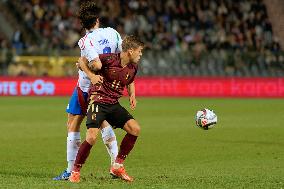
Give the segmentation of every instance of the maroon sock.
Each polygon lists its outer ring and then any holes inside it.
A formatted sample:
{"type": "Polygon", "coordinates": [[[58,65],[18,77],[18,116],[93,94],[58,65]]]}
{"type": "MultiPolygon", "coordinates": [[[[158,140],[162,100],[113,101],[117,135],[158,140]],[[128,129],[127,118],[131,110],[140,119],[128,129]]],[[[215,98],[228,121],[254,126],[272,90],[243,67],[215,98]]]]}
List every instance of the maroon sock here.
{"type": "Polygon", "coordinates": [[[121,143],[119,152],[115,162],[118,163],[122,164],[123,163],[125,159],[133,148],[135,143],[137,139],[137,136],[132,135],[127,133],[123,139],[121,143]]]}
{"type": "Polygon", "coordinates": [[[75,161],[73,170],[79,172],[82,166],[85,162],[90,153],[90,151],[92,147],[92,145],[91,145],[85,140],[80,146],[79,150],[77,154],[76,159],[75,161]]]}

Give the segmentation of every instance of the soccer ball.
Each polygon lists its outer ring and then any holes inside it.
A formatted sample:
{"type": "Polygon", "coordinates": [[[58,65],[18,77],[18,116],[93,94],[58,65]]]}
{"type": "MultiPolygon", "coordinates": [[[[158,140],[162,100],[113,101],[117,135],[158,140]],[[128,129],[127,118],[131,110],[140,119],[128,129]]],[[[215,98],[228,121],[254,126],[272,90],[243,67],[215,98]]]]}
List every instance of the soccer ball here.
{"type": "Polygon", "coordinates": [[[197,111],[195,119],[196,123],[196,125],[200,128],[205,129],[203,130],[207,130],[214,127],[214,126],[217,122],[217,115],[212,111],[214,110],[210,110],[205,108],[206,109],[204,109],[197,111]]]}

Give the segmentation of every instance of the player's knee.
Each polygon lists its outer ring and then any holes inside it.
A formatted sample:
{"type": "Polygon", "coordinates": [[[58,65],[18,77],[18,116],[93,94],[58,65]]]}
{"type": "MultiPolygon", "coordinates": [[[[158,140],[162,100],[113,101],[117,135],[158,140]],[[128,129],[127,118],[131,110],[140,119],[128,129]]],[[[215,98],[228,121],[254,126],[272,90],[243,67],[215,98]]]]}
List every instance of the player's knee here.
{"type": "Polygon", "coordinates": [[[86,140],[89,144],[94,145],[96,141],[96,137],[94,136],[88,136],[87,135],[86,140]]]}
{"type": "Polygon", "coordinates": [[[68,131],[69,132],[80,132],[80,127],[82,120],[83,122],[84,116],[80,115],[71,115],[73,116],[69,116],[68,119],[67,123],[68,131]]]}
{"type": "Polygon", "coordinates": [[[128,121],[123,128],[126,132],[132,135],[138,136],[140,133],[140,127],[137,121],[133,119],[132,119],[128,121]]]}
{"type": "Polygon", "coordinates": [[[139,125],[137,124],[135,127],[135,136],[139,136],[140,132],[141,129],[139,125]]]}
{"type": "Polygon", "coordinates": [[[70,127],[70,122],[68,121],[67,120],[66,124],[68,131],[70,127]]]}
{"type": "Polygon", "coordinates": [[[88,129],[86,137],[86,140],[89,144],[94,145],[96,141],[97,135],[99,129],[95,129],[92,128],[88,129]]]}
{"type": "Polygon", "coordinates": [[[72,128],[72,123],[74,119],[74,115],[73,115],[69,113],[68,114],[68,119],[66,124],[67,126],[68,131],[70,132],[70,129],[72,129],[71,126],[72,128]]]}
{"type": "Polygon", "coordinates": [[[76,125],[72,123],[69,123],[68,121],[67,126],[68,132],[80,132],[80,125],[76,125]]]}
{"type": "Polygon", "coordinates": [[[131,128],[130,132],[131,130],[130,134],[137,136],[139,136],[141,128],[140,130],[140,127],[138,123],[137,123],[135,124],[134,124],[129,127],[131,128]]]}

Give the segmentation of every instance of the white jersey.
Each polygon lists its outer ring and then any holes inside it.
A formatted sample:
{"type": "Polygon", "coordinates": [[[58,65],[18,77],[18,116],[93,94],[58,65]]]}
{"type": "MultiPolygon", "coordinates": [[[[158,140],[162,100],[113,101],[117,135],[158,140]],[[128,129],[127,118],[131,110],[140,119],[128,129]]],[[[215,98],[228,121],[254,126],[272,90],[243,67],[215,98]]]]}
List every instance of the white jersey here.
{"type": "MultiPolygon", "coordinates": [[[[122,51],[122,46],[121,48],[122,40],[120,34],[115,30],[112,28],[108,27],[106,28],[99,28],[91,31],[87,33],[84,37],[79,40],[78,44],[81,50],[81,56],[83,56],[87,58],[89,62],[93,60],[98,57],[99,57],[99,54],[114,53],[118,53],[122,51]]],[[[79,74],[78,85],[83,92],[88,92],[89,88],[90,88],[91,82],[89,78],[87,77],[86,73],[80,70],[78,72],[79,74]]]]}

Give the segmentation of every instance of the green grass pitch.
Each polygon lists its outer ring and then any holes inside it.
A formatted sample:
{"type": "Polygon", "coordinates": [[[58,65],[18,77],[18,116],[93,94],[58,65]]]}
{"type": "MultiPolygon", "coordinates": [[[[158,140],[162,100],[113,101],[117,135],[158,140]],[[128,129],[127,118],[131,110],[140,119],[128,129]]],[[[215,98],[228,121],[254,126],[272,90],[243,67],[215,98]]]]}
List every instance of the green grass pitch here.
{"type": "MultiPolygon", "coordinates": [[[[45,188],[49,189],[60,188],[80,188],[84,189],[91,188],[159,188],[163,189],[182,188],[275,188],[279,189],[284,187],[284,99],[244,99],[168,98],[138,98],[138,105],[136,110],[132,113],[139,122],[142,128],[142,132],[133,151],[125,162],[126,170],[135,177],[134,183],[126,183],[120,180],[110,178],[108,174],[109,158],[100,137],[82,170],[82,181],[78,184],[74,184],[67,181],[53,181],[52,178],[61,172],[66,166],[66,119],[65,108],[69,98],[62,97],[52,98],[48,97],[0,97],[0,188],[45,188]],[[204,107],[212,108],[218,116],[218,123],[213,129],[206,131],[196,127],[194,121],[195,112],[204,107]]],[[[124,135],[123,130],[116,130],[119,143],[124,135]]],[[[84,139],[86,128],[84,123],[81,128],[83,141],[84,139]]],[[[127,99],[123,99],[122,104],[128,107],[127,99]]]]}

